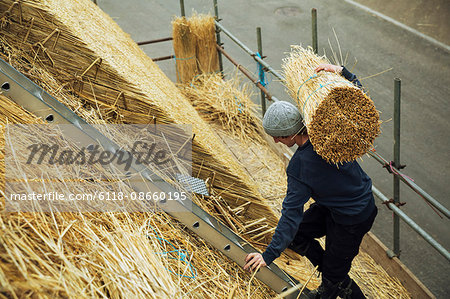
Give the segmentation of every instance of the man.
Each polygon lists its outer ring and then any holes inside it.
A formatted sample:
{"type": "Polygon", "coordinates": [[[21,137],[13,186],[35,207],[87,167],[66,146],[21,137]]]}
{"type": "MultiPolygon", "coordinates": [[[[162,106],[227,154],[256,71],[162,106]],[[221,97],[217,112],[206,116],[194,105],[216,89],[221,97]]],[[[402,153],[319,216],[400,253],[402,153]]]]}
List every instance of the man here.
{"type": "MultiPolygon", "coordinates": [[[[356,161],[337,165],[327,163],[314,150],[298,109],[288,102],[279,101],[272,104],[264,115],[263,126],[266,132],[273,137],[275,142],[280,142],[290,147],[296,144],[298,148],[291,159],[287,168],[287,193],[282,205],[282,214],[270,243],[263,254],[253,253],[247,255],[244,269],[253,270],[270,264],[288,247],[309,259],[322,273],[322,282],[314,298],[365,298],[359,287],[348,275],[352,261],[357,254],[363,237],[370,229],[377,214],[377,210],[371,190],[372,185],[371,180],[356,161]],[[303,213],[303,206],[311,197],[316,201],[303,213]],[[325,251],[316,238],[326,236],[325,251]]],[[[357,78],[344,67],[327,64],[323,64],[316,67],[316,72],[322,71],[337,72],[359,87],[362,87],[357,78]]]]}

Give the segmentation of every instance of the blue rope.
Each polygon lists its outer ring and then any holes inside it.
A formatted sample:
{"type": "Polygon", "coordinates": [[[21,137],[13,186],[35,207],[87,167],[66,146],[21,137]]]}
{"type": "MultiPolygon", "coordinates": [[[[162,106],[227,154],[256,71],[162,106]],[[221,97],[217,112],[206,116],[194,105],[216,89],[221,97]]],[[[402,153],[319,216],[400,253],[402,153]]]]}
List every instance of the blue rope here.
{"type": "Polygon", "coordinates": [[[239,113],[243,113],[243,109],[245,108],[241,101],[235,96],[234,95],[236,105],[237,105],[239,113]]]}
{"type": "MultiPolygon", "coordinates": [[[[258,62],[257,63],[257,68],[259,80],[258,81],[261,85],[265,87],[268,83],[265,77],[265,73],[262,65],[258,62]]],[[[256,52],[256,55],[260,58],[262,59],[262,57],[259,52],[256,52]]]]}
{"type": "Polygon", "coordinates": [[[173,249],[174,250],[159,252],[154,253],[160,255],[165,255],[167,256],[168,259],[172,259],[179,260],[184,263],[188,265],[189,270],[191,274],[191,276],[179,274],[174,272],[167,268],[166,268],[169,272],[177,275],[181,277],[191,278],[192,279],[196,279],[197,275],[197,271],[193,265],[191,264],[188,252],[184,249],[179,250],[169,241],[159,236],[158,232],[149,224],[149,227],[152,229],[156,236],[156,238],[159,242],[161,246],[163,242],[164,242],[170,245],[173,249]],[[172,254],[176,257],[168,256],[167,255],[172,254]]]}
{"type": "Polygon", "coordinates": [[[316,73],[311,76],[299,86],[299,87],[296,94],[297,96],[297,100],[299,100],[299,92],[302,86],[312,79],[318,77],[317,73],[316,73]]]}

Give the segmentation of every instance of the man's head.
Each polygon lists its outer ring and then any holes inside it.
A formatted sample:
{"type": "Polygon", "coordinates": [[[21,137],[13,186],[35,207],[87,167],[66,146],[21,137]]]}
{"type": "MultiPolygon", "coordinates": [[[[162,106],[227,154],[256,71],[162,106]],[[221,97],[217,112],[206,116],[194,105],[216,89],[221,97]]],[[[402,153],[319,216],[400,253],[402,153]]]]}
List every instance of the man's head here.
{"type": "Polygon", "coordinates": [[[295,142],[293,140],[295,135],[304,133],[306,128],[303,123],[303,120],[296,106],[286,101],[277,101],[268,108],[263,119],[263,125],[265,132],[273,137],[275,142],[281,142],[291,147],[295,142]]]}

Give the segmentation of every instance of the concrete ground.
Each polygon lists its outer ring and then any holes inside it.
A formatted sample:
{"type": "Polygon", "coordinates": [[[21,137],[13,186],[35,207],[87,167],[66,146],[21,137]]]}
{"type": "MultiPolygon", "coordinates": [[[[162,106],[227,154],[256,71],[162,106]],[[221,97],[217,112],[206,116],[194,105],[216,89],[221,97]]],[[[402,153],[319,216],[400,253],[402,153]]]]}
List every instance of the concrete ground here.
{"type": "MultiPolygon", "coordinates": [[[[340,59],[339,46],[346,65],[361,78],[380,112],[383,120],[382,133],[375,141],[376,150],[387,159],[392,160],[393,137],[393,80],[398,76],[402,81],[401,161],[408,166],[403,171],[425,190],[448,208],[450,207],[450,161],[450,109],[448,104],[450,91],[450,52],[427,40],[343,0],[325,0],[321,1],[305,0],[228,0],[219,2],[219,11],[223,25],[251,48],[256,50],[256,26],[262,27],[264,51],[268,62],[276,69],[280,69],[281,62],[291,44],[309,45],[311,41],[311,8],[318,8],[319,47],[321,55],[325,51],[331,58],[331,47],[340,59]],[[391,68],[391,70],[375,77],[365,78],[391,68]]],[[[147,40],[171,36],[171,17],[180,14],[179,0],[98,0],[99,6],[114,18],[125,31],[136,41],[147,40]]],[[[401,259],[438,298],[448,298],[449,291],[450,263],[426,243],[406,225],[401,223],[401,259]]],[[[450,13],[447,1],[441,1],[438,12],[430,8],[429,1],[407,1],[414,4],[414,13],[405,13],[405,1],[398,7],[391,1],[377,1],[361,0],[360,3],[372,5],[372,9],[387,13],[405,24],[439,24],[426,27],[447,26],[450,13]],[[420,14],[425,14],[426,23],[417,20],[420,14]]],[[[436,215],[428,205],[412,191],[402,184],[400,200],[408,202],[402,209],[446,248],[450,248],[449,220],[436,215]]],[[[374,185],[390,198],[392,194],[392,177],[373,159],[366,157],[361,163],[366,172],[372,177],[374,185]]],[[[392,214],[386,207],[379,205],[380,211],[372,230],[388,247],[392,247],[392,214]]],[[[225,48],[231,55],[252,72],[256,72],[256,64],[226,37],[222,36],[225,48]]],[[[151,58],[173,54],[170,41],[141,47],[151,58]]],[[[185,0],[186,12],[190,16],[192,8],[203,13],[213,12],[212,0],[185,0]]],[[[286,91],[273,77],[269,89],[280,99],[289,100],[286,91]]],[[[175,69],[173,60],[158,63],[170,79],[175,80],[175,69]]],[[[448,26],[439,34],[439,41],[449,44],[448,26]]],[[[226,69],[231,70],[231,63],[225,63],[226,69]]],[[[254,101],[260,101],[257,93],[254,101]]]]}
{"type": "Polygon", "coordinates": [[[377,11],[402,23],[447,45],[450,45],[450,1],[446,0],[398,0],[394,1],[390,0],[357,0],[355,1],[377,11]]]}

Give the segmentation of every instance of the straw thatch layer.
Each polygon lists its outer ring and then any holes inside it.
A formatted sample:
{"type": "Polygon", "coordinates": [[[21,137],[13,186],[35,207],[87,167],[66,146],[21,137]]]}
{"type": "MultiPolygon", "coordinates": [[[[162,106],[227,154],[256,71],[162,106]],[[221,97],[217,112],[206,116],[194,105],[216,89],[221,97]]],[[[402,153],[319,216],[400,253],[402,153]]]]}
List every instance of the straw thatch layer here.
{"type": "MultiPolygon", "coordinates": [[[[3,295],[13,298],[30,296],[43,297],[73,297],[156,298],[179,297],[198,298],[212,296],[225,297],[234,289],[237,298],[247,298],[249,291],[252,297],[261,298],[272,296],[273,292],[256,280],[250,280],[249,274],[188,231],[181,225],[164,214],[145,213],[3,213],[0,216],[0,289],[3,295]]],[[[19,123],[42,123],[42,121],[19,107],[1,94],[0,105],[4,108],[0,112],[0,125],[19,123]]],[[[95,191],[124,192],[129,194],[131,190],[126,185],[102,181],[91,184],[86,183],[73,183],[86,193],[95,191]]],[[[8,136],[2,134],[0,145],[2,149],[12,142],[8,136]]],[[[54,139],[50,134],[42,136],[42,143],[52,143],[54,139]]],[[[4,150],[0,154],[0,166],[4,174],[4,150]]],[[[29,137],[29,133],[21,137],[19,142],[25,142],[29,137]]],[[[4,210],[4,198],[0,196],[0,209],[4,210]]],[[[45,173],[53,169],[45,169],[45,164],[38,171],[45,173]]],[[[24,184],[23,188],[30,192],[39,190],[30,188],[24,184]]],[[[93,122],[101,123],[101,120],[92,118],[93,122]]],[[[33,175],[27,170],[26,176],[33,175]]],[[[198,199],[194,198],[195,202],[202,203],[198,199]]],[[[73,184],[66,182],[68,186],[73,184]]]]}
{"type": "Polygon", "coordinates": [[[317,153],[329,162],[336,163],[352,161],[366,153],[373,145],[374,138],[379,134],[380,128],[379,114],[370,98],[358,88],[338,74],[323,71],[317,74],[313,71],[320,63],[329,63],[325,57],[319,57],[310,49],[305,49],[299,46],[292,46],[292,50],[287,58],[283,60],[283,68],[287,87],[290,94],[297,102],[299,109],[303,116],[312,143],[317,153]]]}
{"type": "MultiPolygon", "coordinates": [[[[5,17],[8,21],[4,23],[0,31],[6,43],[4,47],[7,56],[15,66],[28,75],[37,67],[47,70],[49,75],[58,83],[54,91],[74,94],[79,97],[78,104],[100,115],[106,122],[121,123],[185,123],[192,124],[192,130],[195,135],[193,142],[193,175],[208,181],[211,187],[234,208],[238,207],[247,202],[251,202],[249,209],[245,209],[245,217],[256,220],[266,216],[269,226],[274,227],[277,221],[270,208],[265,205],[259,192],[250,178],[206,123],[199,116],[195,110],[169,79],[160,70],[118,26],[115,22],[90,1],[58,1],[54,0],[36,1],[20,1],[20,11],[15,4],[13,8],[5,17]],[[20,54],[8,52],[8,48],[20,49],[20,54]]],[[[4,12],[13,5],[13,1],[1,1],[0,12],[4,12]]],[[[259,241],[268,242],[271,236],[267,235],[262,237],[259,241]]],[[[69,105],[75,111],[79,111],[75,104],[69,105]]]]}

